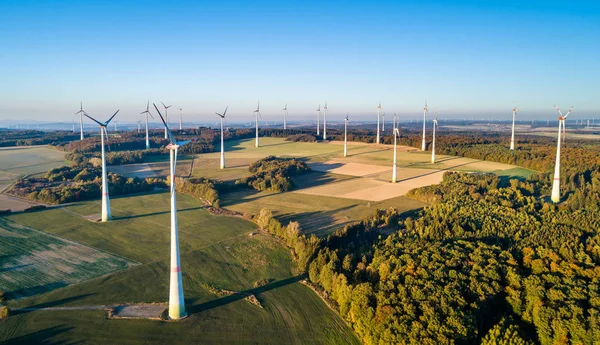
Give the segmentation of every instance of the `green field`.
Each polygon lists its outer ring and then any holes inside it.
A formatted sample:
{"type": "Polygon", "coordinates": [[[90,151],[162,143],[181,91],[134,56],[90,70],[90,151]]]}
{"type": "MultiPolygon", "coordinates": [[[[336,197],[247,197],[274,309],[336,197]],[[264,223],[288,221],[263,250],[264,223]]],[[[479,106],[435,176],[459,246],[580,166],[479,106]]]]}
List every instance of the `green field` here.
{"type": "MultiPolygon", "coordinates": [[[[88,310],[56,311],[41,310],[17,314],[0,323],[0,341],[18,342],[79,343],[94,344],[117,343],[232,343],[350,344],[358,343],[353,333],[339,317],[324,304],[316,294],[300,283],[287,249],[271,236],[261,234],[249,236],[256,228],[254,224],[240,218],[210,215],[198,200],[179,194],[178,199],[182,269],[187,311],[191,316],[178,322],[167,322],[136,320],[107,320],[105,312],[88,310]],[[236,296],[220,297],[214,294],[214,288],[253,292],[264,308],[254,305],[236,296]],[[259,288],[254,288],[254,282],[266,278],[271,283],[259,288]]],[[[166,302],[168,297],[169,255],[169,193],[160,193],[111,199],[114,220],[108,223],[91,223],[82,216],[97,213],[100,207],[99,201],[86,202],[29,214],[16,214],[5,216],[2,220],[46,231],[77,242],[132,259],[140,263],[132,268],[51,291],[41,295],[9,302],[10,307],[89,306],[145,302],[166,302]]]]}
{"type": "Polygon", "coordinates": [[[74,242],[68,241],[10,221],[0,217],[0,291],[7,291],[7,298],[14,299],[30,296],[117,271],[133,266],[134,262],[74,242]]]}

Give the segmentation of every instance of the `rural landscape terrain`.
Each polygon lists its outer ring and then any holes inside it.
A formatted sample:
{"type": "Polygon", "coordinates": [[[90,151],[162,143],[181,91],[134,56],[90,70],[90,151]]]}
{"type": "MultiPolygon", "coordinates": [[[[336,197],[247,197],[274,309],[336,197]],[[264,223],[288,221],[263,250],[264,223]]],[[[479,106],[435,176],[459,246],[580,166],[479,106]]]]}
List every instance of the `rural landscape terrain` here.
{"type": "Polygon", "coordinates": [[[0,345],[144,344],[403,345],[600,345],[600,67],[600,1],[431,0],[326,2],[236,1],[76,1],[0,0],[2,50],[0,55],[0,345]]]}

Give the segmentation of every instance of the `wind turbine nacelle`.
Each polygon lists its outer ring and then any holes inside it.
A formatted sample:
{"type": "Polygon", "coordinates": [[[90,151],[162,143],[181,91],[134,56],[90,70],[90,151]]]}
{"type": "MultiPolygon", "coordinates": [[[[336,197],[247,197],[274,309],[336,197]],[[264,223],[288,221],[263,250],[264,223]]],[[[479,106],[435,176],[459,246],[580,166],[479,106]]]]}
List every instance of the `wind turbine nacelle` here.
{"type": "Polygon", "coordinates": [[[173,150],[178,148],[179,146],[180,145],[172,144],[168,144],[167,147],[169,150],[173,150]]]}

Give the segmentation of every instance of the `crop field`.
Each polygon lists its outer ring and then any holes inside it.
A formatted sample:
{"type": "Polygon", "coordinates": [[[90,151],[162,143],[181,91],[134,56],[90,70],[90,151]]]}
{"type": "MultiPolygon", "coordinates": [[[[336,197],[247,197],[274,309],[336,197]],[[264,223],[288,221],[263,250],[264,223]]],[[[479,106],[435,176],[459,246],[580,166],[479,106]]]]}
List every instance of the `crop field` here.
{"type": "MultiPolygon", "coordinates": [[[[206,343],[285,343],[358,344],[354,334],[340,318],[324,304],[316,294],[300,283],[287,249],[274,238],[260,233],[250,236],[257,226],[241,218],[210,215],[198,200],[179,194],[178,199],[181,257],[186,306],[189,317],[178,322],[165,322],[145,320],[109,320],[102,310],[41,310],[21,312],[1,322],[0,341],[18,342],[78,343],[103,344],[118,341],[136,344],[149,342],[178,344],[199,342],[206,343]],[[246,291],[255,295],[261,306],[254,305],[238,295],[222,296],[216,290],[246,291]],[[266,285],[256,288],[255,283],[260,280],[267,281],[266,285]]],[[[85,202],[41,211],[34,214],[15,214],[0,218],[9,223],[38,229],[92,247],[137,261],[139,265],[108,275],[53,290],[44,294],[9,302],[10,307],[79,307],[136,303],[166,302],[168,298],[170,220],[168,192],[111,199],[114,220],[107,223],[91,223],[83,217],[99,212],[100,201],[85,202]]]]}
{"type": "MultiPolygon", "coordinates": [[[[10,186],[13,181],[25,175],[30,175],[43,172],[67,164],[64,159],[65,153],[60,151],[44,147],[37,146],[33,147],[14,147],[0,148],[0,193],[10,186]]],[[[10,209],[13,211],[20,211],[38,203],[12,197],[5,194],[0,194],[0,210],[10,209]]]]}
{"type": "Polygon", "coordinates": [[[0,291],[6,291],[8,299],[16,299],[33,295],[131,267],[136,263],[80,244],[47,234],[43,232],[0,218],[0,291]]]}
{"type": "Polygon", "coordinates": [[[375,211],[377,208],[381,209],[395,207],[401,212],[409,212],[416,209],[422,208],[425,204],[406,197],[396,197],[376,202],[340,197],[337,193],[317,196],[303,192],[315,188],[327,188],[341,184],[347,183],[360,185],[364,179],[341,175],[313,172],[294,178],[297,188],[295,192],[277,193],[265,191],[248,190],[244,189],[222,195],[222,207],[240,212],[258,213],[263,207],[272,211],[277,219],[286,224],[290,221],[298,221],[304,233],[313,233],[319,236],[324,236],[336,229],[359,220],[375,211]]]}

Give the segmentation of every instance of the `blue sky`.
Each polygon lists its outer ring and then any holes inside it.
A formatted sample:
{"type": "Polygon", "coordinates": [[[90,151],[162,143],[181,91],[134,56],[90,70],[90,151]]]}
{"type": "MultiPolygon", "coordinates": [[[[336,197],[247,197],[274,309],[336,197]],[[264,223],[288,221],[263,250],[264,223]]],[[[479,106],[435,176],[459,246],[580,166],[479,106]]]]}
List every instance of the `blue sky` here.
{"type": "Polygon", "coordinates": [[[250,120],[259,98],[265,119],[277,118],[286,102],[292,119],[310,118],[327,97],[331,117],[340,119],[348,112],[357,117],[375,113],[379,100],[387,113],[398,112],[405,117],[418,116],[425,101],[443,117],[510,118],[510,109],[516,104],[523,118],[556,118],[551,105],[556,103],[563,108],[575,105],[573,116],[600,117],[600,4],[596,1],[384,1],[377,2],[339,1],[316,2],[144,1],[31,1],[1,0],[0,5],[3,21],[0,27],[0,119],[70,120],[82,100],[88,113],[103,117],[121,108],[121,121],[135,121],[148,99],[184,108],[187,120],[206,121],[229,104],[230,121],[250,120]]]}

